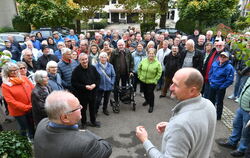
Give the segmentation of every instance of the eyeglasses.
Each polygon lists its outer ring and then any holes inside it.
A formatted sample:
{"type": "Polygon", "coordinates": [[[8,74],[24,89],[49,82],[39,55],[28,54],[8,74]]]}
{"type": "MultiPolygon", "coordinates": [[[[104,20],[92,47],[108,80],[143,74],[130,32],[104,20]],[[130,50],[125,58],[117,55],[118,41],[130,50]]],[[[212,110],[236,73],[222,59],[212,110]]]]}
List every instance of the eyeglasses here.
{"type": "Polygon", "coordinates": [[[216,47],[222,47],[224,45],[216,45],[216,47]]]}
{"type": "Polygon", "coordinates": [[[222,58],[228,58],[226,56],[222,55],[219,56],[222,58]]]}
{"type": "Polygon", "coordinates": [[[18,69],[22,70],[27,68],[26,67],[21,67],[18,69]]]}
{"type": "Polygon", "coordinates": [[[67,114],[74,112],[83,108],[82,105],[79,105],[77,108],[67,112],[64,113],[67,114]]]}
{"type": "Polygon", "coordinates": [[[17,69],[13,70],[9,70],[9,72],[17,72],[19,70],[17,69]]]}

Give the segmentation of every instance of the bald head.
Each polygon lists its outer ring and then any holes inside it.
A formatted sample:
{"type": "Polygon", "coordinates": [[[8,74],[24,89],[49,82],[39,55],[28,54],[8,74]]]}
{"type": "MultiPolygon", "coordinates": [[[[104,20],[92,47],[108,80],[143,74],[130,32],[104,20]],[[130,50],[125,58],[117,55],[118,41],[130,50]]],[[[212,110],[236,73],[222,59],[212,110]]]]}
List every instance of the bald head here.
{"type": "Polygon", "coordinates": [[[61,114],[62,114],[67,111],[71,110],[70,106],[70,102],[72,102],[72,100],[77,100],[77,98],[72,94],[66,91],[53,91],[46,99],[45,104],[45,108],[49,119],[54,121],[59,120],[61,114]]]}
{"type": "Polygon", "coordinates": [[[203,77],[201,73],[196,69],[192,68],[183,68],[179,70],[175,73],[182,74],[183,76],[184,84],[188,87],[196,87],[199,92],[202,90],[203,84],[204,80],[203,82],[203,77]]]}

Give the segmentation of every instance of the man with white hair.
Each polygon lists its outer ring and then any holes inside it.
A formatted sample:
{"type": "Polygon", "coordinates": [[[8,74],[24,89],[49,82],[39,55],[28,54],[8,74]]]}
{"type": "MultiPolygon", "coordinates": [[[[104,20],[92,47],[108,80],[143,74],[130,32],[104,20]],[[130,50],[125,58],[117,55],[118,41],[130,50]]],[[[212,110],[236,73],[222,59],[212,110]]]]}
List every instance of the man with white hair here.
{"type": "Polygon", "coordinates": [[[66,47],[64,42],[58,42],[57,46],[58,50],[56,50],[54,54],[56,55],[54,56],[58,56],[57,57],[60,61],[62,57],[62,54],[61,49],[66,47]]]}
{"type": "Polygon", "coordinates": [[[72,29],[70,29],[70,34],[65,38],[69,38],[71,40],[76,40],[74,41],[78,42],[78,38],[75,34],[74,30],[72,29]]]}
{"type": "Polygon", "coordinates": [[[27,48],[23,50],[22,53],[23,58],[22,61],[26,63],[27,67],[27,70],[29,74],[35,73],[38,68],[37,61],[34,60],[32,51],[29,49],[27,48]]]}
{"type": "Polygon", "coordinates": [[[46,98],[45,105],[45,109],[47,113],[48,117],[40,121],[37,128],[35,135],[34,144],[34,153],[36,158],[79,158],[107,158],[111,156],[112,150],[111,145],[100,137],[91,132],[87,130],[79,130],[77,122],[78,123],[81,118],[81,112],[82,106],[77,98],[72,94],[68,92],[64,91],[54,91],[46,98]]]}
{"type": "Polygon", "coordinates": [[[66,89],[70,91],[72,91],[71,80],[72,73],[76,66],[78,65],[76,61],[71,59],[71,57],[72,51],[68,48],[62,48],[61,50],[62,54],[62,58],[58,63],[58,73],[60,74],[62,81],[62,86],[66,89]]]}
{"type": "Polygon", "coordinates": [[[196,49],[202,51],[204,51],[205,39],[205,35],[201,35],[203,34],[199,35],[197,44],[195,46],[196,49]]]}
{"type": "Polygon", "coordinates": [[[112,53],[110,58],[110,62],[114,67],[116,75],[116,79],[114,89],[114,98],[117,106],[119,106],[118,95],[118,89],[120,81],[121,79],[122,86],[126,86],[126,84],[129,78],[129,75],[131,75],[133,71],[134,64],[133,62],[133,58],[129,50],[130,49],[125,48],[125,43],[123,40],[119,40],[117,43],[117,47],[112,53]]]}
{"type": "Polygon", "coordinates": [[[206,33],[206,39],[205,43],[210,42],[214,43],[213,32],[214,31],[208,30],[206,33]]]}
{"type": "Polygon", "coordinates": [[[181,62],[182,67],[191,67],[195,68],[201,72],[202,71],[203,63],[203,57],[204,59],[202,52],[196,49],[195,48],[195,44],[193,40],[191,39],[189,39],[186,43],[185,47],[186,49],[186,50],[182,52],[182,64],[181,62]]]}
{"type": "Polygon", "coordinates": [[[98,45],[100,49],[104,49],[103,48],[104,39],[103,41],[102,36],[100,33],[96,32],[95,35],[95,41],[97,45],[98,45]]]}

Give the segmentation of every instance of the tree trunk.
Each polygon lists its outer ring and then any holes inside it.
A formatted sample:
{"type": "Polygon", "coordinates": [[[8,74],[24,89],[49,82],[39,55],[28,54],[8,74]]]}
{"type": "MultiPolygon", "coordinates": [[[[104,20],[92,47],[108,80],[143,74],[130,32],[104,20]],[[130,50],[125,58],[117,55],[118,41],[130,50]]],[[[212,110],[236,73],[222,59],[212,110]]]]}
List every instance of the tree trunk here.
{"type": "Polygon", "coordinates": [[[77,19],[76,22],[76,30],[77,34],[80,34],[81,32],[81,25],[80,20],[77,19]]]}
{"type": "Polygon", "coordinates": [[[166,19],[167,13],[159,15],[162,16],[160,18],[160,22],[159,27],[162,28],[166,28],[166,19]]]}

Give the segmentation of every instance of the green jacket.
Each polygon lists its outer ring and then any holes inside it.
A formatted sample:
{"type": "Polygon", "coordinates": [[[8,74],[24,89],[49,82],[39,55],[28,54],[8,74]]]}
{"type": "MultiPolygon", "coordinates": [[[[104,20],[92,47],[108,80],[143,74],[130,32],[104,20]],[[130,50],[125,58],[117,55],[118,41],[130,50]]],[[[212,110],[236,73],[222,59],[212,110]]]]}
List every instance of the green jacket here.
{"type": "Polygon", "coordinates": [[[138,77],[143,83],[150,84],[157,84],[157,82],[160,78],[162,73],[162,68],[160,62],[156,59],[152,62],[149,61],[148,58],[144,58],[146,59],[143,59],[140,63],[138,67],[138,77]]]}
{"type": "Polygon", "coordinates": [[[240,97],[240,101],[239,103],[241,108],[245,111],[250,112],[250,77],[249,77],[245,84],[243,89],[242,90],[240,97]]]}

